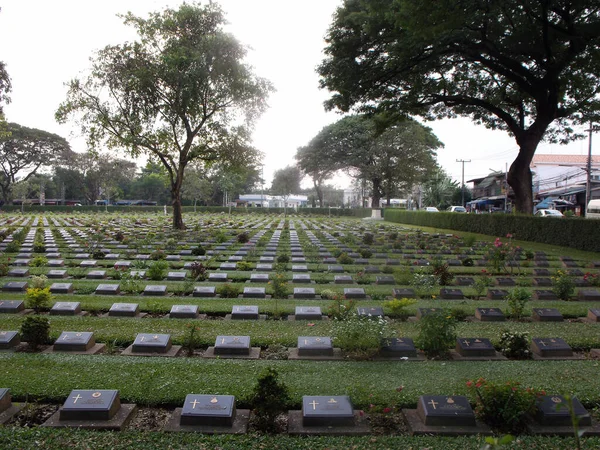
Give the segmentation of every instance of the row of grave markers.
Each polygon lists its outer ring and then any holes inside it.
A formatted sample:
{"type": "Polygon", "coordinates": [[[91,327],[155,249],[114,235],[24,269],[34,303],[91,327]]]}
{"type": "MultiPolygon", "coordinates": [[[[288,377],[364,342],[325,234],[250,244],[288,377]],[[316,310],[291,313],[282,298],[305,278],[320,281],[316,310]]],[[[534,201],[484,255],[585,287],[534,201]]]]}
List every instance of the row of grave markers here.
{"type": "MultiPolygon", "coordinates": [[[[95,390],[73,390],[58,411],[41,425],[47,427],[109,430],[122,431],[136,414],[136,405],[121,403],[119,390],[99,389],[95,390]]],[[[187,394],[183,404],[172,413],[164,429],[169,432],[199,432],[207,434],[247,433],[250,410],[237,410],[234,395],[187,394]]],[[[361,411],[355,410],[348,396],[309,396],[302,396],[302,409],[288,411],[288,433],[300,435],[323,434],[365,435],[372,432],[367,419],[361,411]]],[[[424,395],[419,397],[416,410],[402,409],[410,434],[470,435],[475,434],[491,435],[491,429],[478,421],[467,398],[463,396],[424,395]]],[[[535,415],[530,420],[529,431],[536,434],[568,435],[573,433],[570,411],[566,406],[567,400],[561,395],[546,395],[537,399],[535,415]]],[[[600,436],[600,428],[577,398],[572,398],[573,410],[578,419],[579,428],[584,436],[600,436]]],[[[0,391],[0,424],[9,422],[25,405],[13,403],[9,389],[3,387],[0,391]]]]}

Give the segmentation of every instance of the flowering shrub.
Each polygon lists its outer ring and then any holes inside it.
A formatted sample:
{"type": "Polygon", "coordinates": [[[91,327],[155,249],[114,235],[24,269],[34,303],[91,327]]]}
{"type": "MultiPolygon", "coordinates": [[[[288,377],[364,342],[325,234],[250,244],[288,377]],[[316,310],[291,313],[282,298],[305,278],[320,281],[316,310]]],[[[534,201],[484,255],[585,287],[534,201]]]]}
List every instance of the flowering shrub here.
{"type": "MultiPolygon", "coordinates": [[[[341,320],[345,319],[353,314],[355,303],[354,299],[345,300],[342,295],[334,294],[330,299],[334,301],[328,308],[328,314],[331,318],[341,320]]],[[[322,295],[327,291],[324,291],[320,294],[322,295]]]]}
{"type": "Polygon", "coordinates": [[[600,287],[600,273],[596,273],[587,272],[584,276],[584,281],[585,281],[591,285],[596,287],[600,287]]]}
{"type": "Polygon", "coordinates": [[[357,272],[354,278],[357,284],[362,285],[371,284],[373,278],[363,271],[358,271],[360,272],[357,272]]]}
{"type": "Polygon", "coordinates": [[[516,359],[531,359],[531,353],[529,349],[529,339],[528,337],[529,333],[525,332],[518,332],[504,331],[501,336],[500,343],[501,351],[505,357],[516,359]]]}
{"type": "Polygon", "coordinates": [[[514,269],[520,267],[517,263],[520,259],[520,247],[514,245],[512,241],[512,234],[506,234],[507,242],[502,242],[501,238],[496,238],[493,244],[487,252],[486,257],[491,270],[497,273],[501,272],[506,273],[512,273],[514,269]]]}
{"type": "Polygon", "coordinates": [[[409,314],[406,310],[407,307],[417,303],[416,299],[403,298],[401,299],[395,299],[383,302],[383,307],[390,309],[393,316],[398,317],[401,321],[405,321],[408,317],[409,314]]]}
{"type": "Polygon", "coordinates": [[[437,283],[441,286],[446,286],[450,285],[455,276],[450,272],[448,264],[437,258],[433,263],[433,275],[436,279],[437,283]]]}
{"type": "Polygon", "coordinates": [[[482,269],[480,274],[475,281],[473,285],[478,298],[480,298],[489,286],[490,287],[494,285],[493,281],[490,274],[486,269],[482,269]]]}
{"type": "Polygon", "coordinates": [[[423,298],[426,297],[430,297],[434,288],[437,284],[437,280],[434,275],[423,270],[416,270],[413,274],[412,279],[410,283],[419,297],[423,298]]]}
{"type": "Polygon", "coordinates": [[[573,281],[572,276],[565,271],[557,270],[554,276],[551,277],[553,285],[553,290],[556,295],[562,300],[569,300],[573,294],[575,289],[575,285],[573,281]]]}
{"type": "Polygon", "coordinates": [[[504,383],[487,381],[483,377],[476,380],[468,380],[466,385],[475,397],[476,405],[475,412],[478,418],[499,432],[512,433],[519,433],[525,429],[527,414],[534,409],[537,396],[546,394],[543,390],[537,391],[531,388],[522,388],[518,382],[510,381],[504,383]]]}
{"type": "Polygon", "coordinates": [[[386,320],[380,317],[376,318],[352,314],[342,319],[334,319],[332,323],[332,340],[335,345],[343,349],[352,359],[365,359],[373,357],[378,353],[382,339],[389,336],[388,324],[386,320]]]}
{"type": "Polygon", "coordinates": [[[272,288],[272,294],[274,298],[287,298],[288,293],[287,282],[286,278],[284,274],[279,272],[272,275],[269,283],[272,288]]]}
{"type": "Polygon", "coordinates": [[[525,288],[517,287],[512,290],[507,294],[506,298],[508,306],[510,316],[516,319],[522,318],[524,309],[526,304],[532,298],[531,292],[525,288]]]}
{"type": "Polygon", "coordinates": [[[420,327],[419,334],[416,340],[416,345],[429,357],[436,357],[445,355],[455,342],[457,337],[456,332],[456,322],[455,318],[449,315],[447,311],[442,310],[428,313],[420,319],[420,327]]]}

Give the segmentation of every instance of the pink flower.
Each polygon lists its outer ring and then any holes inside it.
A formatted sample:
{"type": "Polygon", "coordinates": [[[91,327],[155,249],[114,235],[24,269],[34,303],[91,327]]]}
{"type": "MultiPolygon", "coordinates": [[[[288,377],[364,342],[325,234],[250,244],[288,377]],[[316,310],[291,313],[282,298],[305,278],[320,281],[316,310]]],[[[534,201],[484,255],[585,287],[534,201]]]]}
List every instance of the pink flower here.
{"type": "Polygon", "coordinates": [[[308,323],[307,326],[313,326],[316,324],[314,323],[308,323]]]}
{"type": "Polygon", "coordinates": [[[385,414],[387,414],[387,413],[391,412],[391,408],[389,407],[385,407],[387,408],[384,408],[382,412],[385,414]]]}
{"type": "Polygon", "coordinates": [[[466,384],[467,387],[471,387],[473,385],[473,381],[471,380],[469,380],[466,384]]]}
{"type": "Polygon", "coordinates": [[[360,416],[364,416],[364,411],[362,410],[360,410],[359,413],[360,416]]]}
{"type": "Polygon", "coordinates": [[[512,234],[508,233],[506,236],[506,238],[510,239],[514,236],[512,234]]]}
{"type": "Polygon", "coordinates": [[[369,405],[370,409],[374,409],[375,407],[375,405],[373,404],[371,404],[369,405]]]}
{"type": "Polygon", "coordinates": [[[396,390],[397,392],[401,392],[404,388],[404,386],[400,385],[402,386],[397,387],[396,390]]]}
{"type": "Polygon", "coordinates": [[[494,242],[494,246],[496,247],[500,247],[502,246],[502,242],[501,242],[500,238],[496,238],[496,240],[494,242]]]}

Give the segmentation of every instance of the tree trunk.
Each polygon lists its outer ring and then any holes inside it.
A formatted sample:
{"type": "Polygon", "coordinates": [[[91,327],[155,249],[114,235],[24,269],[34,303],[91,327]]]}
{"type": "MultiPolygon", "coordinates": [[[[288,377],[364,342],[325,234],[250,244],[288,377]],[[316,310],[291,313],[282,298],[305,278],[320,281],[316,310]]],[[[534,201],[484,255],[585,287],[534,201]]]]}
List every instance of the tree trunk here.
{"type": "Polygon", "coordinates": [[[381,180],[378,178],[374,178],[371,180],[372,184],[372,195],[371,208],[379,208],[380,206],[381,192],[381,180]]]}
{"type": "Polygon", "coordinates": [[[531,215],[533,212],[533,200],[532,177],[530,168],[530,164],[543,134],[538,137],[530,133],[528,135],[516,140],[519,144],[520,148],[518,156],[511,165],[507,175],[507,180],[515,195],[515,206],[516,212],[531,215]]]}
{"type": "Polygon", "coordinates": [[[315,180],[313,180],[314,187],[317,194],[318,199],[319,203],[319,207],[323,209],[324,205],[323,191],[322,191],[320,183],[316,183],[318,182],[315,180]]]}
{"type": "Polygon", "coordinates": [[[183,169],[179,170],[176,178],[171,185],[171,193],[173,212],[173,228],[182,230],[186,228],[185,227],[182,217],[181,194],[181,187],[183,179],[183,169]]]}

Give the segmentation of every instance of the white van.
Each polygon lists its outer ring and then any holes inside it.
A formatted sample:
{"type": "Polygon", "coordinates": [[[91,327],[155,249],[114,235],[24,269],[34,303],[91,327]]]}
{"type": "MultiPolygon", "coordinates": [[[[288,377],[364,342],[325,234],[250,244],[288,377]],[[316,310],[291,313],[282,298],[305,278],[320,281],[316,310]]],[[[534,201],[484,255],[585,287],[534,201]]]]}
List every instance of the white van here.
{"type": "Polygon", "coordinates": [[[585,217],[588,218],[600,219],[600,199],[595,199],[589,201],[587,208],[585,217]]]}

